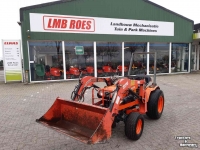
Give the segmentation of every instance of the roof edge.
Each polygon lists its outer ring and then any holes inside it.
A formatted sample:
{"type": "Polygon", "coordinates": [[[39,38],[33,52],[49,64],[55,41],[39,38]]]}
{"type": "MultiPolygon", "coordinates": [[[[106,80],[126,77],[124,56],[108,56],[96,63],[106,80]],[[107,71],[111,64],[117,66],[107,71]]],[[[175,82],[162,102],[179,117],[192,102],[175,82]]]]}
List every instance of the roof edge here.
{"type": "Polygon", "coordinates": [[[23,21],[23,11],[32,9],[33,8],[39,8],[53,5],[57,4],[61,4],[62,3],[76,1],[74,0],[58,0],[60,1],[56,1],[45,3],[34,5],[29,6],[20,8],[20,21],[23,21]]]}
{"type": "Polygon", "coordinates": [[[177,16],[181,17],[182,18],[193,23],[194,25],[194,21],[181,15],[166,8],[155,3],[148,0],[143,0],[143,1],[153,5],[166,11],[176,15],[177,16]]]}
{"type": "MultiPolygon", "coordinates": [[[[59,4],[67,2],[77,1],[75,0],[58,0],[60,1],[55,1],[41,4],[29,6],[20,8],[20,21],[23,21],[23,11],[28,10],[34,8],[39,8],[52,5],[59,4]]],[[[181,15],[170,10],[166,8],[155,3],[148,0],[143,0],[143,1],[155,6],[168,12],[176,15],[177,16],[178,16],[184,19],[193,23],[194,26],[194,21],[181,15]]]]}

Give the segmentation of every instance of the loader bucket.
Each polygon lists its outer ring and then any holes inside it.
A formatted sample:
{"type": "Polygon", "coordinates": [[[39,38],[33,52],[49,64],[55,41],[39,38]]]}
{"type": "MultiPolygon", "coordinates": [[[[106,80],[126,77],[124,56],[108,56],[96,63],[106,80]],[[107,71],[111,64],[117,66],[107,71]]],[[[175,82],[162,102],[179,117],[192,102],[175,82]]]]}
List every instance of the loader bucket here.
{"type": "Polygon", "coordinates": [[[51,107],[41,118],[36,120],[39,123],[56,130],[83,142],[88,144],[92,144],[102,142],[104,142],[111,137],[111,132],[112,118],[111,113],[109,109],[93,105],[66,100],[63,100],[59,98],[57,98],[54,103],[51,107]]]}

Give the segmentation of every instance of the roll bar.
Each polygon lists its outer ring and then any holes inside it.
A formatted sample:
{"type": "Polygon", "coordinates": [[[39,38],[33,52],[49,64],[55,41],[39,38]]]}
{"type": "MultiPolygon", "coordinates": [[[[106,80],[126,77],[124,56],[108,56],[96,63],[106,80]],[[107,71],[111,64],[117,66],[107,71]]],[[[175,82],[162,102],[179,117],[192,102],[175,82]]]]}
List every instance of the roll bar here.
{"type": "Polygon", "coordinates": [[[131,68],[132,67],[134,58],[133,58],[135,54],[154,54],[154,58],[155,56],[154,61],[154,75],[153,84],[156,84],[156,67],[157,69],[156,65],[157,57],[157,52],[138,52],[134,53],[134,51],[131,56],[130,64],[129,67],[128,76],[130,76],[131,68]]]}

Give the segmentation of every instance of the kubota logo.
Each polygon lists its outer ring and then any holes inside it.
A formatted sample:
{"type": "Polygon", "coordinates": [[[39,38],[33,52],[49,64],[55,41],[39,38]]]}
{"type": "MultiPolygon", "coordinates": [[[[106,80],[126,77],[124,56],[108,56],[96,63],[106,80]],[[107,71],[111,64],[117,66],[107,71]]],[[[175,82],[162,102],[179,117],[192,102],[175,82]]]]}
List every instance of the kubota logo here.
{"type": "Polygon", "coordinates": [[[4,42],[4,45],[18,45],[18,42],[4,42]]]}
{"type": "Polygon", "coordinates": [[[53,30],[58,31],[56,30],[63,31],[71,31],[88,32],[94,32],[95,30],[95,23],[94,19],[88,18],[84,18],[68,17],[50,16],[43,16],[43,24],[44,30],[53,30]]]}

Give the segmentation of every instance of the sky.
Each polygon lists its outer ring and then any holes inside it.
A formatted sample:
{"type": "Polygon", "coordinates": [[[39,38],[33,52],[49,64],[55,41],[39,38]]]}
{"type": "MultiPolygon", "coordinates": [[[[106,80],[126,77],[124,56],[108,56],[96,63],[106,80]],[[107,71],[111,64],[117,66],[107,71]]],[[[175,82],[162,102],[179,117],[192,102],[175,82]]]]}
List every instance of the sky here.
{"type": "MultiPolygon", "coordinates": [[[[3,56],[2,47],[2,39],[6,40],[21,39],[21,35],[20,26],[16,22],[20,21],[19,14],[19,8],[39,4],[43,3],[52,2],[53,1],[47,0],[12,0],[12,2],[10,1],[3,1],[1,2],[0,11],[0,41],[1,39],[0,46],[0,58],[1,60],[3,56]]],[[[200,17],[199,12],[200,0],[149,0],[168,9],[194,21],[194,24],[200,23],[200,17]]],[[[57,0],[52,0],[55,1],[57,0]]]]}

